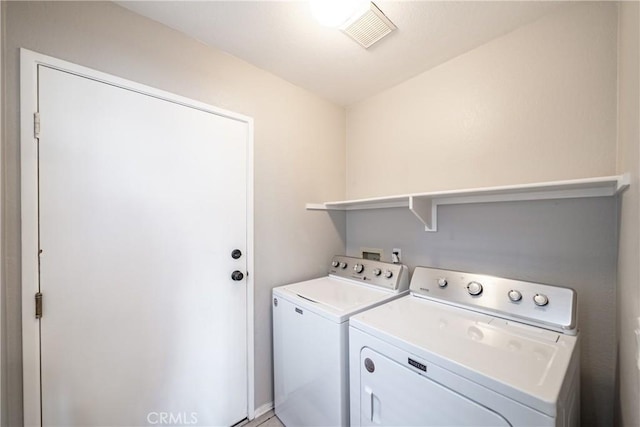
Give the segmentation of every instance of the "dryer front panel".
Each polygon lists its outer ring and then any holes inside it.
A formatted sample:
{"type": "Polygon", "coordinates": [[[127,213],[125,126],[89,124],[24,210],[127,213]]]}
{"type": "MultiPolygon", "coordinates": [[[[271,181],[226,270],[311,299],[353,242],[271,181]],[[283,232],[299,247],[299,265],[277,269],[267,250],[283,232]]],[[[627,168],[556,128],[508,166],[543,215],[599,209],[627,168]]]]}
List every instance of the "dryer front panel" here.
{"type": "Polygon", "coordinates": [[[430,367],[426,362],[408,357],[404,366],[368,348],[363,348],[360,353],[360,422],[361,426],[481,426],[510,426],[504,418],[495,412],[463,396],[427,377],[430,367]]]}

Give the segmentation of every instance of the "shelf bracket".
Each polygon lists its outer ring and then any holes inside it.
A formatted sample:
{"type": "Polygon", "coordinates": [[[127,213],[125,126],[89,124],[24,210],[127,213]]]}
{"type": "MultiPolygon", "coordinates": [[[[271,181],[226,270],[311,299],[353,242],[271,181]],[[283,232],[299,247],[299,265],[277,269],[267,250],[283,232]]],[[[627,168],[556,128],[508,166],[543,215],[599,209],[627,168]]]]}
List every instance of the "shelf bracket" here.
{"type": "Polygon", "coordinates": [[[629,172],[619,176],[617,180],[616,190],[616,194],[621,192],[627,189],[630,185],[631,178],[629,172]]]}
{"type": "Polygon", "coordinates": [[[423,197],[409,196],[409,210],[425,225],[425,231],[429,231],[433,232],[437,231],[437,205],[433,199],[429,197],[423,197]]]}

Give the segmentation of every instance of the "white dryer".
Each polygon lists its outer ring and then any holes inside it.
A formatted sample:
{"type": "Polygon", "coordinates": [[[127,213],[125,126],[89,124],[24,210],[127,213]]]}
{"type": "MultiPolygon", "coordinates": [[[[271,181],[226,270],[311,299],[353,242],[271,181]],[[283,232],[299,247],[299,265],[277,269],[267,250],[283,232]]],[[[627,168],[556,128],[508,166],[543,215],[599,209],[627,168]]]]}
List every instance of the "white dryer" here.
{"type": "Polygon", "coordinates": [[[407,267],[402,265],[342,256],[334,256],[328,276],[316,279],[279,287],[273,290],[273,324],[275,413],[286,426],[345,426],[349,424],[349,408],[348,327],[350,316],[407,294],[409,281],[407,267]]]}
{"type": "Polygon", "coordinates": [[[576,326],[576,294],[572,289],[433,268],[417,267],[412,277],[409,295],[352,317],[349,324],[351,426],[579,426],[579,339],[576,326]]]}

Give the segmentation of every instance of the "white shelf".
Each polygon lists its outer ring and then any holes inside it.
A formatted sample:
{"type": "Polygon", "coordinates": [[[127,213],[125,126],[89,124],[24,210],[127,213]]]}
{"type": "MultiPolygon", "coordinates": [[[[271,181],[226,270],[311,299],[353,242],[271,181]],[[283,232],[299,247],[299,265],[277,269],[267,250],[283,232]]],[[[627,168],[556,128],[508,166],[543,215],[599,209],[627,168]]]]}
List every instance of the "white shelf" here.
{"type": "Polygon", "coordinates": [[[541,200],[598,197],[614,196],[629,186],[629,174],[622,175],[581,179],[506,186],[420,193],[363,199],[306,204],[306,210],[332,210],[343,211],[406,207],[424,224],[426,231],[437,231],[437,206],[441,205],[532,200],[541,200]]]}

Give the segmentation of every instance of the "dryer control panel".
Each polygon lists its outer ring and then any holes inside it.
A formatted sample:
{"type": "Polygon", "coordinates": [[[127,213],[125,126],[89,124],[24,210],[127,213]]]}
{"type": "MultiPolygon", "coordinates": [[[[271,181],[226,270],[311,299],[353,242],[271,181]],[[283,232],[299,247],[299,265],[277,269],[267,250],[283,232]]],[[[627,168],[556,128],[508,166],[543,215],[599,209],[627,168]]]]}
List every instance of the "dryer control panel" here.
{"type": "Polygon", "coordinates": [[[407,267],[403,265],[352,257],[335,255],[332,260],[330,266],[329,274],[338,277],[350,279],[370,285],[379,287],[397,292],[402,292],[407,290],[409,286],[408,271],[407,267]]]}
{"type": "Polygon", "coordinates": [[[412,276],[410,288],[412,295],[422,297],[499,317],[572,335],[577,333],[577,318],[576,292],[570,288],[463,272],[424,267],[416,267],[412,276]]]}

